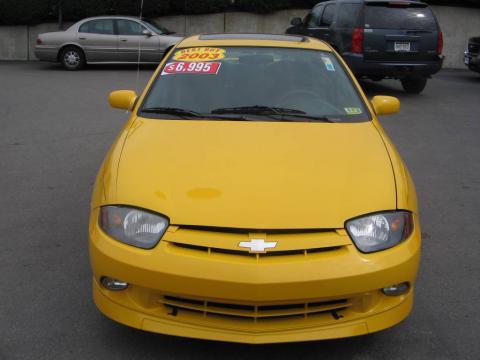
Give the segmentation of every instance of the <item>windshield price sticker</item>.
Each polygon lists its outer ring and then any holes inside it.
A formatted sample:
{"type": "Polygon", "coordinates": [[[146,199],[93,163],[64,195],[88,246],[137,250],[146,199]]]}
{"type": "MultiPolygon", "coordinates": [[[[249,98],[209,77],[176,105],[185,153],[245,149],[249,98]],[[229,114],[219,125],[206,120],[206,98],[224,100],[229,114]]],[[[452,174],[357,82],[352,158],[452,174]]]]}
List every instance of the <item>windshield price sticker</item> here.
{"type": "Polygon", "coordinates": [[[199,47],[195,48],[189,48],[180,50],[175,53],[173,59],[179,61],[187,61],[192,62],[203,61],[210,61],[219,60],[225,58],[225,49],[209,47],[199,47]]]}
{"type": "Polygon", "coordinates": [[[205,74],[216,75],[220,68],[222,62],[170,62],[172,63],[167,63],[162,71],[161,75],[178,74],[205,74]]]}

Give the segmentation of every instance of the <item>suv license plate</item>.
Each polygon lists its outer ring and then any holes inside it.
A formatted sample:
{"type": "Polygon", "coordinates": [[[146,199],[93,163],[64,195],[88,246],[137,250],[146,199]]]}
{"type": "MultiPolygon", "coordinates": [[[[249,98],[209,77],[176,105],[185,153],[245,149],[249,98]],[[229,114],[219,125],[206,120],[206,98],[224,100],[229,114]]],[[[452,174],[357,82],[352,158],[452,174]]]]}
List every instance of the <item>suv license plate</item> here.
{"type": "Polygon", "coordinates": [[[410,50],[410,42],[395,42],[394,47],[395,52],[409,52],[410,50]]]}

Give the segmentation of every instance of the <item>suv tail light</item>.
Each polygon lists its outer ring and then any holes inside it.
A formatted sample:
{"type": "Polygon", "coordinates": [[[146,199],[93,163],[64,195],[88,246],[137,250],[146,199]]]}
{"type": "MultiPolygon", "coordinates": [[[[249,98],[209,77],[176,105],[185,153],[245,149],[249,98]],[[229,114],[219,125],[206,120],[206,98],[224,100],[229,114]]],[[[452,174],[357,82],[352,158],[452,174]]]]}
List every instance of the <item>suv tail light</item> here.
{"type": "Polygon", "coordinates": [[[37,46],[38,45],[42,44],[42,41],[40,37],[37,37],[36,42],[37,46]]]}
{"type": "Polygon", "coordinates": [[[443,51],[443,34],[440,30],[438,33],[438,40],[437,51],[438,55],[441,55],[443,51]]]}
{"type": "Polygon", "coordinates": [[[351,51],[354,53],[362,53],[363,51],[364,32],[364,28],[356,28],[353,30],[352,37],[352,46],[351,51]]]}

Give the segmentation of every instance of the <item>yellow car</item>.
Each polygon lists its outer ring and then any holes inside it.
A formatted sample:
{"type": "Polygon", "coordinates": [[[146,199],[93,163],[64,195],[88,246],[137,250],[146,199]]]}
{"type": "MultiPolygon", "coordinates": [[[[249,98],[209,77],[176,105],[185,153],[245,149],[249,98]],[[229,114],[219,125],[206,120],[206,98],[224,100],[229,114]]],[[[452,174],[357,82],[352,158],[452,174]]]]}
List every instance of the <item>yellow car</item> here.
{"type": "Polygon", "coordinates": [[[158,333],[196,338],[245,343],[274,343],[350,337],[375,332],[395,325],[409,315],[413,302],[414,284],[420,257],[421,237],[415,189],[405,165],[376,118],[399,110],[399,100],[379,95],[369,101],[346,65],[330,46],[316,39],[298,36],[248,34],[197,35],[183,40],[168,52],[141,95],[128,90],[113,91],[108,98],[114,108],[131,110],[131,116],[111,148],[99,172],[93,192],[89,230],[94,299],[99,310],[109,318],[132,327],[158,333]]]}

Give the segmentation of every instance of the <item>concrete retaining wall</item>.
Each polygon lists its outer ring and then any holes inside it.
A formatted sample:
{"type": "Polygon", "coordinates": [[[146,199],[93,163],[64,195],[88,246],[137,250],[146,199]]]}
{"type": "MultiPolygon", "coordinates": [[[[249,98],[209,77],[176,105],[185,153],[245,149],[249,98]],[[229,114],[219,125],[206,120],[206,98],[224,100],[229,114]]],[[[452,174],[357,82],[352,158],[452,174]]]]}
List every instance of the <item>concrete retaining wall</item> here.
{"type": "MultiPolygon", "coordinates": [[[[275,33],[280,34],[284,32],[293,17],[303,17],[309,10],[301,9],[279,11],[273,14],[263,15],[237,12],[201,15],[175,16],[166,16],[158,19],[162,25],[182,35],[188,35],[200,33],[243,32],[275,33]]],[[[463,54],[468,38],[474,36],[480,36],[480,9],[474,9],[439,6],[431,6],[438,18],[444,34],[444,53],[446,57],[444,67],[449,68],[465,68],[463,64],[463,54]]],[[[36,60],[33,51],[35,44],[36,38],[39,33],[57,30],[57,23],[48,23],[32,26],[0,26],[0,60],[36,60]]]]}
{"type": "Polygon", "coordinates": [[[446,57],[444,64],[444,68],[465,68],[463,58],[463,54],[467,47],[468,39],[474,36],[480,36],[480,9],[474,9],[437,6],[433,8],[442,29],[444,37],[444,53],[446,57]]]}
{"type": "Polygon", "coordinates": [[[29,35],[27,26],[0,26],[0,60],[27,60],[29,55],[28,52],[28,37],[29,35]]]}

